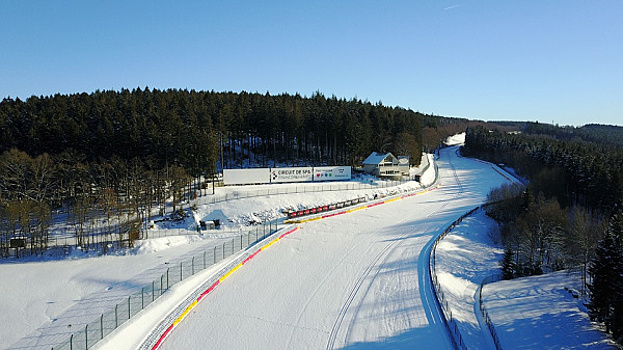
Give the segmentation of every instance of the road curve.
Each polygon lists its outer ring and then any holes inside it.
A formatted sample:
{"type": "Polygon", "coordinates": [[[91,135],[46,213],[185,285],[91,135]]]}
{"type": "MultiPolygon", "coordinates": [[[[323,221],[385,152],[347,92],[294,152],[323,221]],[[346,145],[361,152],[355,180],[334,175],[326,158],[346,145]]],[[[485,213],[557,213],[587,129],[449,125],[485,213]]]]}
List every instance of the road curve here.
{"type": "Polygon", "coordinates": [[[279,241],[267,253],[255,258],[231,276],[190,312],[161,345],[161,349],[223,348],[233,349],[366,348],[453,348],[439,313],[427,273],[430,245],[446,226],[466,211],[482,202],[490,189],[507,181],[487,165],[456,157],[454,147],[442,151],[439,166],[442,186],[438,190],[348,214],[302,224],[300,230],[279,241]]]}

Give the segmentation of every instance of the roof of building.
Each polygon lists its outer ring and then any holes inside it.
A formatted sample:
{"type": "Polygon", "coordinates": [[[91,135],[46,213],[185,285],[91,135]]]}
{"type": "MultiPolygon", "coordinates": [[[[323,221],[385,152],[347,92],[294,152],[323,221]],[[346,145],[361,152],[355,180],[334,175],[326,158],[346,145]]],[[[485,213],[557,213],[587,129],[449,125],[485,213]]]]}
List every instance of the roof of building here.
{"type": "Polygon", "coordinates": [[[372,152],[363,162],[362,164],[372,164],[377,165],[379,164],[389,156],[391,156],[395,158],[391,152],[384,153],[372,152]]]}

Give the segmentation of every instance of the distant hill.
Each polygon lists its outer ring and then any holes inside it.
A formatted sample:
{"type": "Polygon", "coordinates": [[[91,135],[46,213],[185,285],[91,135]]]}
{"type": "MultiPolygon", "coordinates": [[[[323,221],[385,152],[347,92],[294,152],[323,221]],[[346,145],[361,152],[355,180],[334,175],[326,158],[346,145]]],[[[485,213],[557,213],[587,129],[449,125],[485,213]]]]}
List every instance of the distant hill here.
{"type": "Polygon", "coordinates": [[[594,124],[588,124],[580,127],[566,126],[561,126],[544,123],[534,122],[512,121],[497,121],[488,123],[502,127],[507,130],[512,129],[516,130],[528,135],[544,135],[551,136],[559,140],[566,140],[570,141],[577,140],[610,146],[623,147],[623,127],[618,126],[594,124]]]}
{"type": "Polygon", "coordinates": [[[593,124],[589,124],[577,129],[578,132],[584,140],[604,144],[610,144],[618,146],[623,148],[623,127],[607,125],[593,124]]]}

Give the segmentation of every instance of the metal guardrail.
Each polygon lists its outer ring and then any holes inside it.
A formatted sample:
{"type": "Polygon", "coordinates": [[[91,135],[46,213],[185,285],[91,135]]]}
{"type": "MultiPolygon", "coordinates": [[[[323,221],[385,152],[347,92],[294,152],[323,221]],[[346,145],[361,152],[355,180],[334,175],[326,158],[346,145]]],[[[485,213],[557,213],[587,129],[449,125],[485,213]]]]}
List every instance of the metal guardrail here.
{"type": "Polygon", "coordinates": [[[436,249],[439,242],[459,224],[466,218],[482,208],[483,204],[469,211],[450,224],[435,240],[431,251],[432,251],[430,258],[430,273],[434,288],[434,292],[442,311],[442,317],[444,318],[444,322],[450,334],[451,334],[454,345],[458,349],[466,350],[467,348],[452,313],[444,294],[441,290],[439,281],[438,281],[435,269],[436,263],[436,249]]]}
{"type": "Polygon", "coordinates": [[[493,275],[484,279],[481,283],[479,289],[479,308],[484,321],[493,339],[496,350],[502,350],[502,347],[499,338],[489,315],[484,306],[484,304],[482,301],[482,290],[485,284],[495,282],[500,280],[499,275],[493,275]]]}
{"type": "MultiPolygon", "coordinates": [[[[430,261],[431,276],[433,280],[434,289],[439,303],[442,308],[448,330],[453,337],[456,346],[460,349],[467,349],[465,344],[459,331],[443,292],[440,287],[440,283],[438,282],[435,270],[436,254],[436,248],[438,243],[459,224],[466,218],[483,209],[498,202],[492,202],[483,204],[471,210],[464,214],[447,227],[442,234],[437,237],[433,246],[430,261]]],[[[493,282],[499,280],[499,276],[490,276],[481,282],[479,293],[479,308],[486,324],[495,344],[496,350],[502,350],[499,339],[489,316],[482,302],[482,288],[484,284],[493,282]]]]}

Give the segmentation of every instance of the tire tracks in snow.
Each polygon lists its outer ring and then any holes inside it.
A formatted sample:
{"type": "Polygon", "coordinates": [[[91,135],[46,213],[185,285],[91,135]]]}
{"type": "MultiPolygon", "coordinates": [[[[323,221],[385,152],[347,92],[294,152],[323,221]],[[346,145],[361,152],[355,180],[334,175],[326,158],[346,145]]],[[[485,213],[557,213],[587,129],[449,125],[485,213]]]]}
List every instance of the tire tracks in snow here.
{"type": "MultiPolygon", "coordinates": [[[[326,350],[334,349],[339,331],[354,300],[364,282],[376,265],[376,270],[373,276],[368,283],[368,287],[364,295],[368,293],[374,281],[389,258],[398,247],[405,242],[405,238],[413,233],[409,232],[402,235],[396,240],[388,244],[380,251],[357,279],[347,299],[340,310],[332,327],[327,343],[326,350]],[[384,256],[382,263],[378,264],[378,261],[384,256]]],[[[419,281],[420,287],[427,287],[432,293],[424,293],[427,295],[435,295],[431,284],[423,281],[430,280],[430,270],[428,265],[431,248],[437,236],[433,236],[422,248],[421,253],[426,252],[425,257],[427,259],[422,260],[423,257],[420,253],[419,266],[425,260],[424,264],[426,268],[418,273],[420,277],[419,281]]],[[[432,314],[441,312],[440,309],[434,307],[438,302],[435,297],[433,301],[428,298],[422,298],[424,306],[432,319],[432,314]]],[[[450,156],[448,160],[459,190],[452,198],[458,198],[463,194],[464,189],[450,156]]],[[[424,218],[426,219],[431,218],[450,204],[448,200],[424,218]]],[[[344,339],[344,345],[347,346],[354,324],[350,321],[344,339]]],[[[360,311],[361,303],[354,312],[352,320],[355,320],[360,311]]],[[[411,215],[402,219],[397,223],[404,223],[416,215],[411,215]]],[[[437,228],[432,231],[437,231],[442,229],[443,225],[437,228]]]]}

